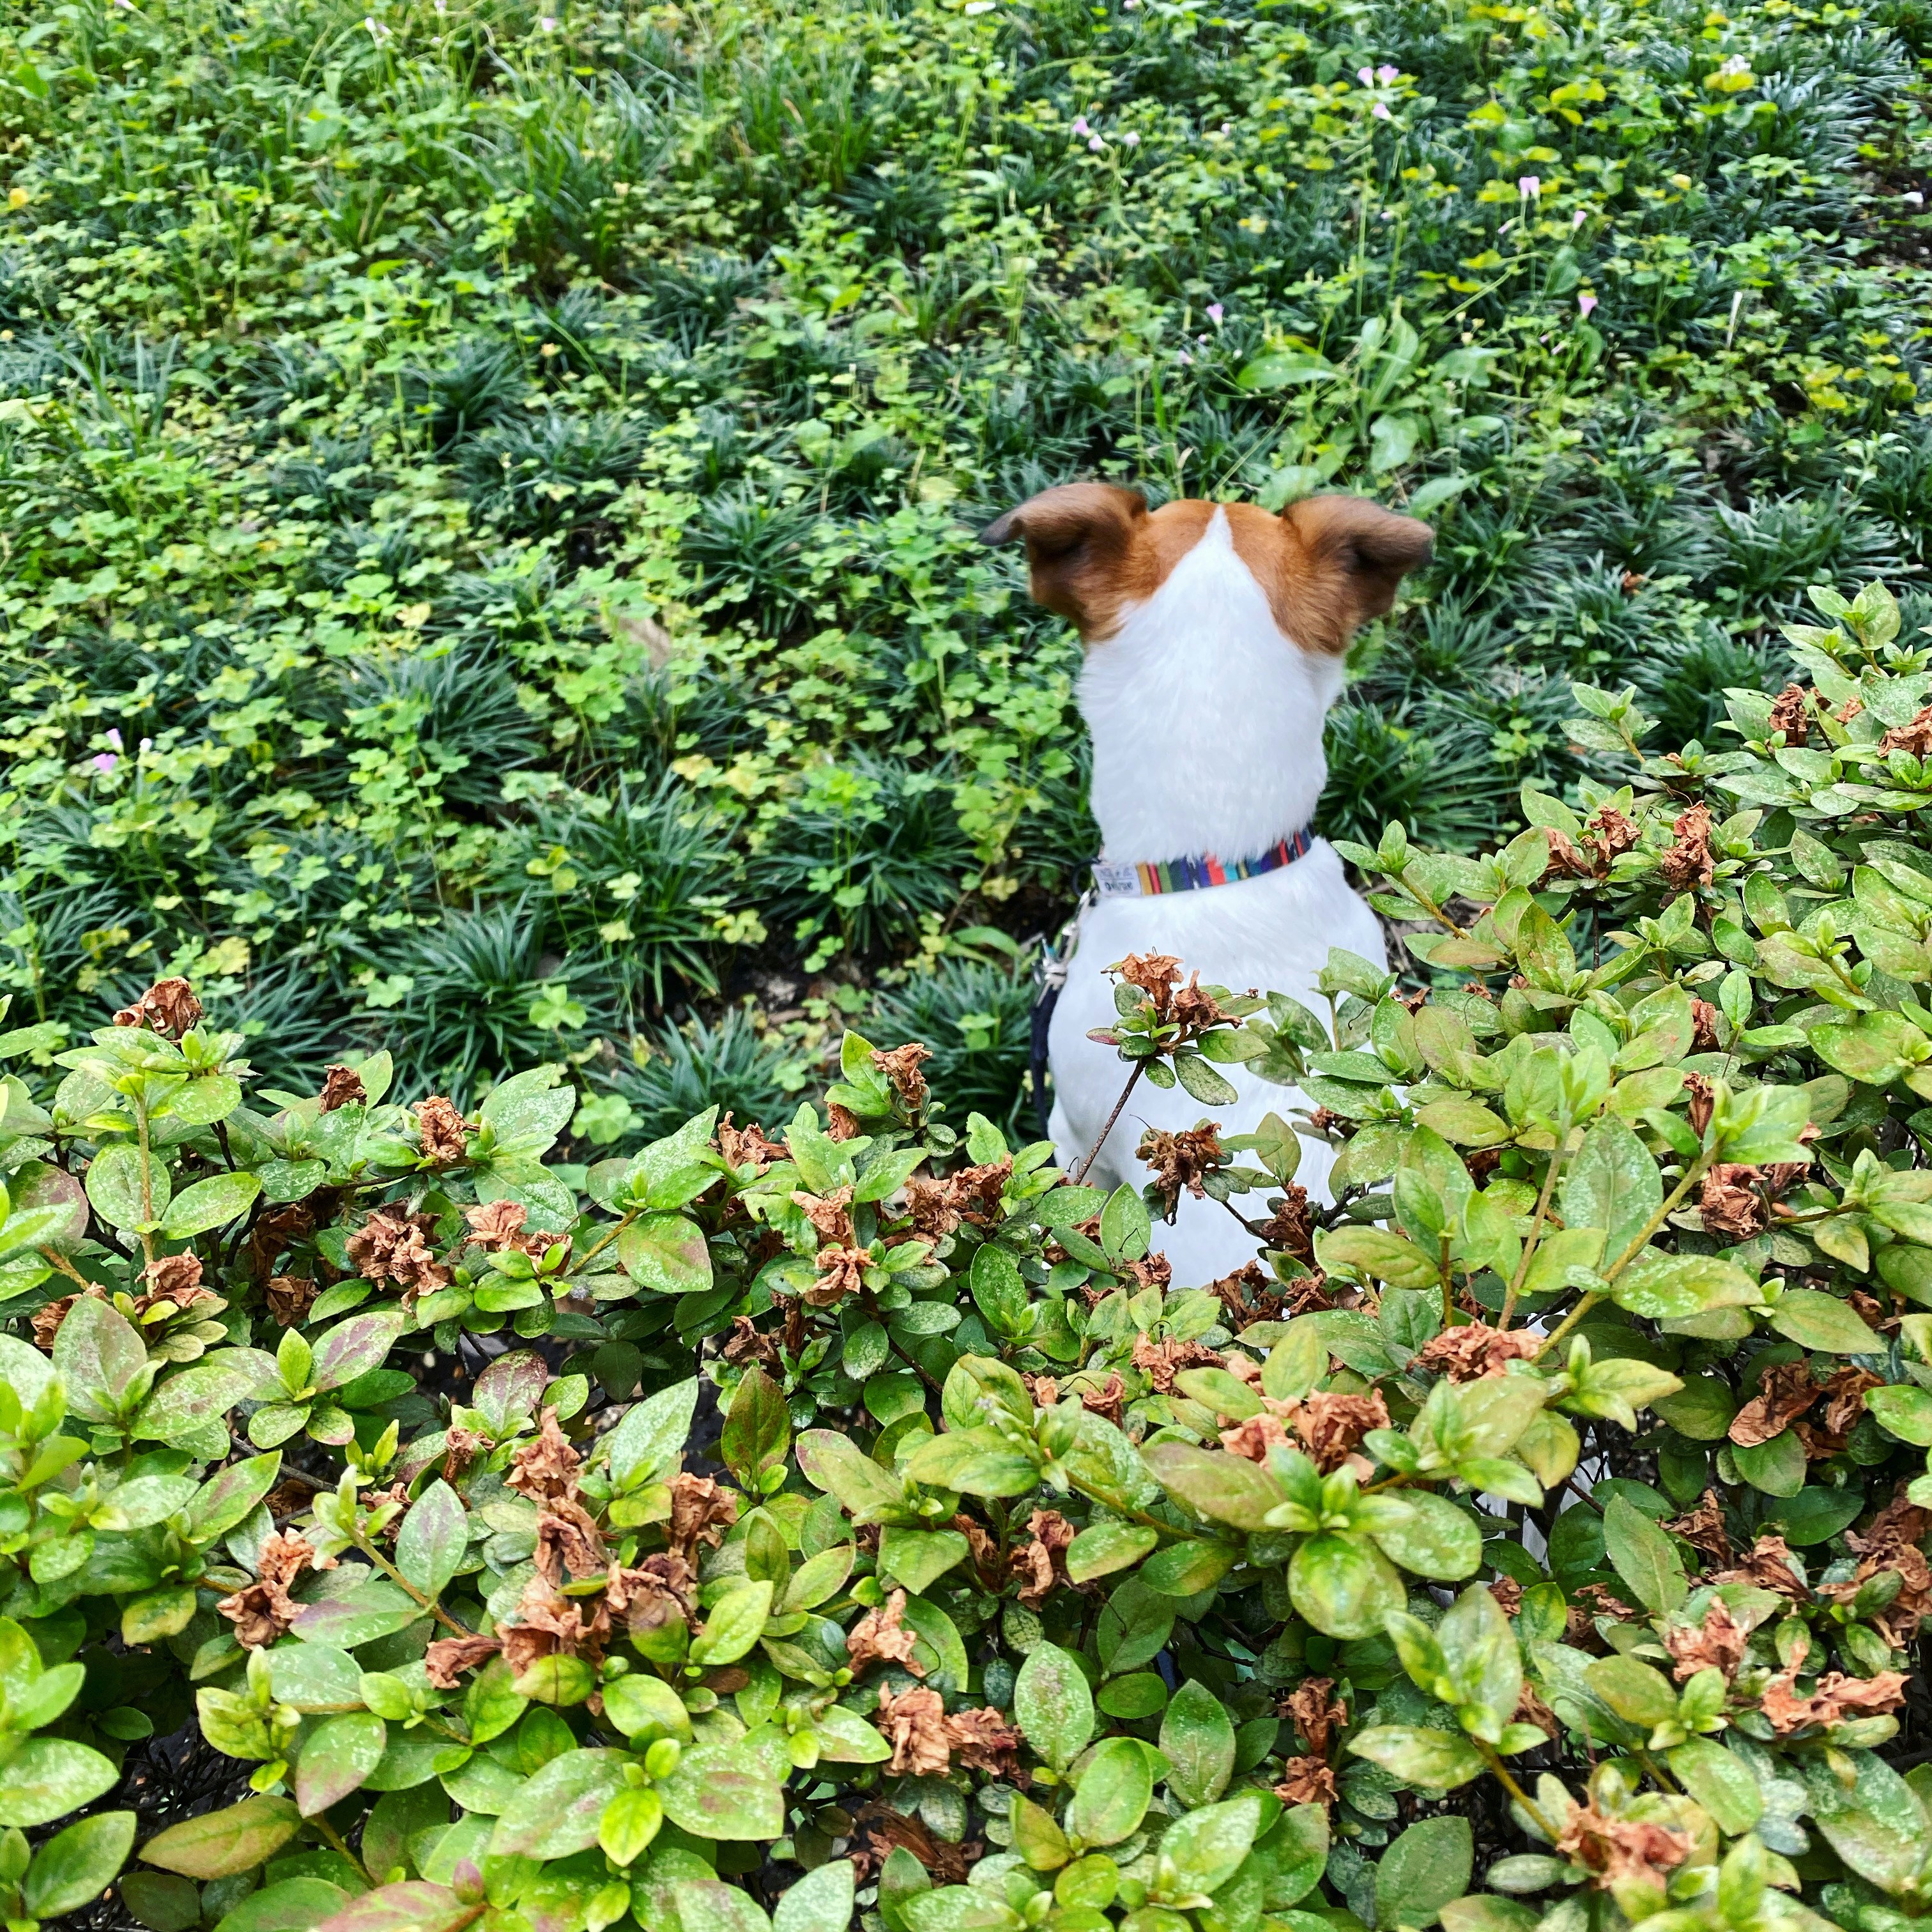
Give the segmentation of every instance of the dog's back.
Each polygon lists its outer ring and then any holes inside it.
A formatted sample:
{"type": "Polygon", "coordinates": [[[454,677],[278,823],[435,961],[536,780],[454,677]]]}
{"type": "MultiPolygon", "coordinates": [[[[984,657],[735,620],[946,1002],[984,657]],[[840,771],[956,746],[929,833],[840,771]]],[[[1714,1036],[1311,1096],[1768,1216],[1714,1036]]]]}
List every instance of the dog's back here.
{"type": "MultiPolygon", "coordinates": [[[[1110,896],[1088,910],[1050,1031],[1054,1136],[1063,1162],[1076,1164],[1099,1135],[1126,1077],[1117,1055],[1086,1036],[1115,1017],[1108,968],[1132,953],[1174,955],[1204,983],[1288,993],[1314,1005],[1313,982],[1334,946],[1382,962],[1380,927],[1348,885],[1338,857],[1308,831],[1325,777],[1322,720],[1343,685],[1342,656],[1358,625],[1390,609],[1401,577],[1428,554],[1427,527],[1351,496],[1308,498],[1276,517],[1251,506],[1180,501],[1150,514],[1137,495],[1091,483],[1048,490],[991,526],[986,541],[1026,540],[1035,598],[1078,623],[1088,646],[1078,698],[1094,742],[1092,806],[1103,834],[1110,896]]],[[[1204,1286],[1255,1257],[1256,1240],[1220,1203],[1189,1199],[1160,1240],[1180,1286],[1204,1286]]],[[[1210,1112],[1182,1090],[1141,1083],[1089,1177],[1111,1184],[1147,1178],[1134,1151],[1145,1128],[1190,1129],[1210,1112]]],[[[1236,1106],[1211,1111],[1226,1135],[1252,1132],[1269,1111],[1287,1112],[1302,1096],[1237,1068],[1222,1068],[1241,1094],[1236,1106]]],[[[1325,1147],[1304,1142],[1301,1182],[1320,1198],[1331,1160],[1325,1147]]]]}

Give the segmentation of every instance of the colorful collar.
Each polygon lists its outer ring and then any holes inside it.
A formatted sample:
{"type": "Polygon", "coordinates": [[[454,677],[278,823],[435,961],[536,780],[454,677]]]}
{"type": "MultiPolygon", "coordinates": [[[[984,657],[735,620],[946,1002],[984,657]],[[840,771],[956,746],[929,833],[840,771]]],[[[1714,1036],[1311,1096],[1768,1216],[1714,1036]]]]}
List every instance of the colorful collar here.
{"type": "Polygon", "coordinates": [[[1156,863],[1130,864],[1097,860],[1091,868],[1096,896],[1101,900],[1162,895],[1228,884],[1289,866],[1310,850],[1313,836],[1305,827],[1255,857],[1227,862],[1211,856],[1179,859],[1156,863]]]}

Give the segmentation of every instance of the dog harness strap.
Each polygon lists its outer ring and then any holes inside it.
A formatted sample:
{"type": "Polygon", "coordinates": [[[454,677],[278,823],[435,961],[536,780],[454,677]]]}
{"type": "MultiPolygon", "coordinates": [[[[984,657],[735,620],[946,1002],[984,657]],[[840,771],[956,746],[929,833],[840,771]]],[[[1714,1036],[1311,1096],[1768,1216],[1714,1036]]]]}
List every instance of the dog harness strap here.
{"type": "Polygon", "coordinates": [[[1229,862],[1212,855],[1152,863],[1131,864],[1096,861],[1092,868],[1095,894],[1101,899],[1157,896],[1227,884],[1280,869],[1306,854],[1312,843],[1312,833],[1305,827],[1256,856],[1229,862]]]}

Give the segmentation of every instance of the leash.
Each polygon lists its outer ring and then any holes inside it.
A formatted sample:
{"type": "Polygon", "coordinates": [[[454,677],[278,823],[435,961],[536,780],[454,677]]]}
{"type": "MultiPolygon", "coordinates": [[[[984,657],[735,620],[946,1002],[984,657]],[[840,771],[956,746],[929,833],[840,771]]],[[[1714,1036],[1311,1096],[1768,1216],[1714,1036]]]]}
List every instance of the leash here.
{"type": "Polygon", "coordinates": [[[1069,920],[1052,938],[1042,935],[1035,968],[1036,998],[1030,1012],[1030,1072],[1035,1112],[1042,1137],[1048,1134],[1051,1108],[1046,1091],[1050,1026],[1058,1000],[1064,988],[1085,914],[1101,900],[1162,896],[1233,884],[1286,867],[1307,854],[1312,843],[1312,832],[1305,826],[1254,857],[1228,863],[1211,855],[1146,864],[1111,863],[1098,857],[1088,867],[1091,880],[1069,920]]]}

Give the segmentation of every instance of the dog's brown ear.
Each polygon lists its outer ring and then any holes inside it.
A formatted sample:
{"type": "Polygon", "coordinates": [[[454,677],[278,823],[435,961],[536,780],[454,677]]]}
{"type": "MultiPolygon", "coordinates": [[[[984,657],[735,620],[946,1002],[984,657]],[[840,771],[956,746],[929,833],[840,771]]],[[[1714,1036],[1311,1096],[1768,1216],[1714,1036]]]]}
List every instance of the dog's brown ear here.
{"type": "Polygon", "coordinates": [[[1288,506],[1281,514],[1311,566],[1340,573],[1349,592],[1349,630],[1390,610],[1402,578],[1428,559],[1433,541],[1430,527],[1417,519],[1394,513],[1366,500],[1340,494],[1307,497],[1288,506]]]}
{"type": "Polygon", "coordinates": [[[1078,483],[1056,487],[1040,494],[998,518],[980,532],[980,542],[994,546],[1020,538],[1027,544],[1032,596],[1042,606],[1071,620],[1088,636],[1108,628],[1130,590],[1134,549],[1148,518],[1145,501],[1138,494],[1106,483],[1078,483]]]}

